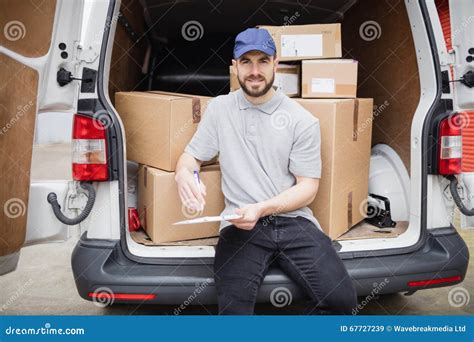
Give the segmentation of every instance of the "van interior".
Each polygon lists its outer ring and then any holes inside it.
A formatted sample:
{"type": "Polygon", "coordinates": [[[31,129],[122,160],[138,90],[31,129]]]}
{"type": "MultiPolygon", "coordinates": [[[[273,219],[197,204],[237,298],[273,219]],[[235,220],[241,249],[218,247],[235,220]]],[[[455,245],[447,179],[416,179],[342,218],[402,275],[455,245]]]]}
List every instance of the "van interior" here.
{"type": "MultiPolygon", "coordinates": [[[[168,2],[157,0],[123,0],[116,30],[109,77],[109,96],[113,104],[116,92],[157,90],[211,96],[229,93],[229,68],[235,35],[246,28],[261,25],[283,25],[298,14],[293,24],[342,23],[342,57],[359,61],[358,86],[358,98],[374,98],[374,111],[372,135],[372,147],[383,143],[395,152],[402,168],[409,174],[410,166],[410,130],[412,119],[420,98],[420,86],[414,42],[404,1],[390,2],[373,0],[355,1],[338,0],[298,1],[273,1],[257,2],[246,0],[237,2],[223,1],[188,1],[168,2]],[[185,40],[182,33],[183,24],[190,21],[196,21],[202,26],[201,37],[193,41],[185,40]],[[379,32],[362,32],[364,23],[371,21],[379,25],[379,32]]],[[[173,255],[206,256],[212,254],[217,238],[157,245],[153,243],[142,230],[126,236],[129,249],[148,256],[173,255]]],[[[409,226],[408,217],[397,224],[396,228],[387,232],[369,224],[362,223],[339,238],[355,245],[373,239],[389,247],[406,234],[419,234],[419,226],[409,226]]],[[[137,165],[128,161],[128,186],[137,181],[137,165]]]]}

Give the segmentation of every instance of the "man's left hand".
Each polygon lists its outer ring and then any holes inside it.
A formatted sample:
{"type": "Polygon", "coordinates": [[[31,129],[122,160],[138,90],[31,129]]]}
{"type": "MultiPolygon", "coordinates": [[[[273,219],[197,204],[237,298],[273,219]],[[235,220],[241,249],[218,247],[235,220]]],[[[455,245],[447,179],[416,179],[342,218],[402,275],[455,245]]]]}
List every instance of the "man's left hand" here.
{"type": "Polygon", "coordinates": [[[233,224],[238,228],[246,230],[252,230],[255,226],[258,220],[262,215],[263,211],[263,207],[261,203],[252,204],[246,205],[241,208],[236,209],[235,213],[242,216],[241,218],[228,221],[233,224]]]}

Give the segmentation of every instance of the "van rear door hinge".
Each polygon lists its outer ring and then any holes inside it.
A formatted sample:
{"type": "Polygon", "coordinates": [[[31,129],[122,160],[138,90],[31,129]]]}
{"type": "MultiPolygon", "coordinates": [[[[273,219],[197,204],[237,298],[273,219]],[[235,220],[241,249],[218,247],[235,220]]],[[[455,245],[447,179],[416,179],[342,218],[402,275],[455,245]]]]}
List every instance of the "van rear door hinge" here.
{"type": "Polygon", "coordinates": [[[62,87],[68,84],[74,80],[79,80],[85,82],[91,82],[92,80],[93,79],[89,79],[77,78],[73,77],[71,72],[61,67],[58,71],[57,74],[57,80],[58,84],[62,87]]]}
{"type": "Polygon", "coordinates": [[[466,86],[470,88],[474,87],[474,72],[471,70],[470,70],[462,76],[459,80],[454,80],[450,82],[460,82],[466,86]]]}

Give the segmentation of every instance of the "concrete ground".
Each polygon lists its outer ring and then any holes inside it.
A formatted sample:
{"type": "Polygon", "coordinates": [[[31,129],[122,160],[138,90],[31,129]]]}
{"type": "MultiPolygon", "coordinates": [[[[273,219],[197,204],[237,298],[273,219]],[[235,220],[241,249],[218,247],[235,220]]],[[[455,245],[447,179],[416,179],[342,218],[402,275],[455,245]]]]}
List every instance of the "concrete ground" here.
{"type": "MultiPolygon", "coordinates": [[[[75,285],[71,269],[70,260],[71,253],[75,243],[75,239],[60,243],[50,243],[26,247],[22,249],[18,268],[13,272],[0,277],[0,313],[8,315],[150,315],[172,315],[176,306],[139,305],[116,305],[104,308],[79,297],[75,285]]],[[[411,296],[406,296],[402,294],[384,295],[369,300],[367,305],[358,313],[365,315],[474,315],[474,259],[472,252],[468,273],[466,279],[462,284],[449,287],[420,291],[411,296]]],[[[302,313],[300,307],[297,302],[283,308],[276,308],[271,305],[257,305],[256,314],[285,314],[289,315],[302,313]]],[[[181,314],[216,314],[216,306],[198,306],[188,306],[181,314]]],[[[474,230],[460,230],[461,234],[471,249],[474,247],[474,230]]],[[[366,298],[359,298],[360,303],[366,298]]]]}

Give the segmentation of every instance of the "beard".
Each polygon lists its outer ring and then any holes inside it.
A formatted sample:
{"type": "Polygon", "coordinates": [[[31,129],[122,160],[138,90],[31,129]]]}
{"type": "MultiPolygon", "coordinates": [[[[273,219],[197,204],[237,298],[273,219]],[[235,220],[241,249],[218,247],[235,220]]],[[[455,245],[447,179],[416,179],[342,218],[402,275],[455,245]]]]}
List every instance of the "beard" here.
{"type": "MultiPolygon", "coordinates": [[[[240,85],[242,89],[248,96],[255,97],[260,97],[266,94],[271,88],[273,86],[274,80],[275,75],[273,74],[271,79],[268,83],[264,76],[257,78],[256,79],[265,81],[264,82],[264,86],[261,90],[257,89],[253,89],[246,86],[245,81],[246,80],[242,81],[238,76],[237,78],[240,85]]],[[[247,78],[247,80],[250,79],[254,79],[252,78],[247,78]]]]}

